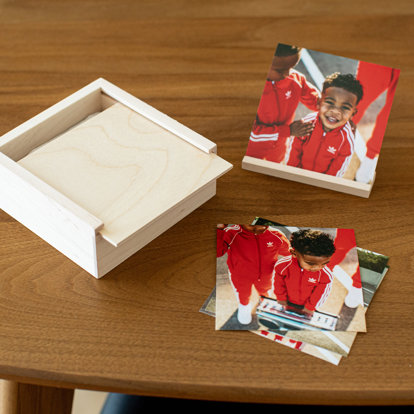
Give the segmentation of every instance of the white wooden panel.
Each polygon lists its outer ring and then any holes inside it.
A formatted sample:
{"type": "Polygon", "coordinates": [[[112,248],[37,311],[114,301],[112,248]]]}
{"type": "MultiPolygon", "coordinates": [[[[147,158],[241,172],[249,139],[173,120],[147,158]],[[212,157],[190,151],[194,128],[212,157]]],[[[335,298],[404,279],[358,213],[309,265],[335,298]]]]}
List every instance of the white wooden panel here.
{"type": "Polygon", "coordinates": [[[95,237],[96,231],[103,225],[100,221],[65,198],[9,159],[0,152],[0,208],[83,268],[92,274],[97,274],[96,255],[96,244],[95,237]]]}
{"type": "Polygon", "coordinates": [[[116,246],[199,189],[228,171],[233,166],[215,154],[202,151],[141,115],[118,103],[35,150],[19,161],[19,164],[102,221],[105,226],[99,231],[105,239],[116,246]]]}
{"type": "Polygon", "coordinates": [[[138,232],[134,234],[126,241],[117,247],[115,247],[102,238],[97,237],[98,277],[102,277],[107,273],[157,237],[177,223],[186,216],[206,202],[216,194],[216,182],[213,181],[187,198],[153,222],[146,226],[138,232]]]}
{"type": "Polygon", "coordinates": [[[116,86],[104,79],[100,78],[99,80],[102,91],[119,102],[142,115],[157,124],[167,129],[179,137],[203,151],[209,153],[213,152],[217,154],[217,149],[216,144],[163,113],[116,86]]]}
{"type": "Polygon", "coordinates": [[[47,109],[4,135],[0,139],[0,151],[15,161],[17,161],[25,156],[31,151],[75,125],[93,113],[101,111],[102,107],[102,94],[98,83],[91,84],[65,99],[47,109]]]}
{"type": "Polygon", "coordinates": [[[248,170],[272,176],[299,182],[341,192],[363,197],[369,197],[373,184],[366,184],[342,178],[303,169],[293,167],[248,156],[244,156],[242,163],[242,168],[248,170]]]}

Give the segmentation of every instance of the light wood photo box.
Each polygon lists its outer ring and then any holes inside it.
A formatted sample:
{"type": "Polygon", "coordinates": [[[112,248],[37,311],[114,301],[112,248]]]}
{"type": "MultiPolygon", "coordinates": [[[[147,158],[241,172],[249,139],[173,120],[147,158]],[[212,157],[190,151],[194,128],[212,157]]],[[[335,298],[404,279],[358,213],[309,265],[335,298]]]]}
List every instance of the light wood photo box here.
{"type": "Polygon", "coordinates": [[[0,208],[96,278],[100,278],[204,203],[216,194],[216,180],[232,168],[231,164],[219,157],[214,143],[107,81],[100,78],[0,137],[0,208]]]}

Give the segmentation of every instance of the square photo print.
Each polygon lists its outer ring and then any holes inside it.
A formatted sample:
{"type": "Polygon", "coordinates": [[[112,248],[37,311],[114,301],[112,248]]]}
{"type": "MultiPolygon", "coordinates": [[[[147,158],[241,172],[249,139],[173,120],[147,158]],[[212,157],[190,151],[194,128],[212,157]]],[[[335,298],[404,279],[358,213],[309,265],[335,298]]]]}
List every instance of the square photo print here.
{"type": "Polygon", "coordinates": [[[284,44],[278,44],[274,53],[251,132],[243,162],[244,169],[365,197],[369,197],[375,178],[375,172],[399,76],[399,69],[284,44]]]}
{"type": "Polygon", "coordinates": [[[358,256],[353,229],[311,228],[303,228],[274,225],[262,224],[217,224],[216,312],[216,330],[258,330],[262,329],[283,330],[297,330],[366,332],[364,305],[358,256]]]}

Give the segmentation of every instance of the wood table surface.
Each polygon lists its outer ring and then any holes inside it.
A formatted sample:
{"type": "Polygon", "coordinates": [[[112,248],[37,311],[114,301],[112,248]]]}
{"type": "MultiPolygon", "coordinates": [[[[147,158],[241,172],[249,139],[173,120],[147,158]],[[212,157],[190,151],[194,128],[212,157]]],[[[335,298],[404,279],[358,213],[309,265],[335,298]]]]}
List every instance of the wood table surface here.
{"type": "Polygon", "coordinates": [[[412,1],[254,1],[68,1],[0,1],[0,136],[101,76],[218,144],[218,154],[235,166],[218,183],[216,196],[98,281],[5,213],[0,210],[0,377],[9,380],[8,387],[41,400],[39,392],[79,388],[158,396],[211,400],[288,404],[349,405],[405,405],[414,403],[413,343],[414,251],[414,139],[412,95],[414,91],[414,6],[412,1]],[[294,226],[354,228],[358,246],[390,256],[390,269],[367,311],[367,333],[359,333],[349,355],[336,366],[246,332],[215,331],[213,318],[198,311],[215,286],[215,228],[217,223],[249,223],[256,215],[294,226]],[[306,48],[400,68],[401,74],[378,165],[376,180],[370,198],[366,199],[242,170],[241,164],[273,51],[278,42],[301,45],[306,48]]]}

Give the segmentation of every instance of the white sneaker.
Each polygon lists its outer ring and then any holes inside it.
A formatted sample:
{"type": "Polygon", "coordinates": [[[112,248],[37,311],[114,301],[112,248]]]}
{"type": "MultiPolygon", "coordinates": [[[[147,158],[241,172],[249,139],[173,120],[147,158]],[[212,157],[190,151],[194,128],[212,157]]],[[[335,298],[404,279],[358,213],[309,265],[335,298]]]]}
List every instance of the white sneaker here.
{"type": "Polygon", "coordinates": [[[362,293],[362,289],[351,286],[345,299],[345,305],[349,307],[350,308],[354,308],[358,306],[359,305],[363,305],[362,293]]]}
{"type": "Polygon", "coordinates": [[[361,162],[361,164],[358,170],[357,170],[355,178],[357,182],[367,183],[371,182],[373,180],[376,166],[377,165],[378,157],[376,157],[372,159],[365,156],[361,162]]]}
{"type": "Polygon", "coordinates": [[[252,319],[251,309],[251,305],[250,304],[246,305],[239,304],[237,316],[238,321],[242,324],[246,325],[251,323],[252,319]]]}

